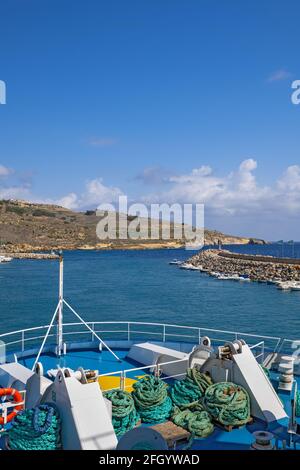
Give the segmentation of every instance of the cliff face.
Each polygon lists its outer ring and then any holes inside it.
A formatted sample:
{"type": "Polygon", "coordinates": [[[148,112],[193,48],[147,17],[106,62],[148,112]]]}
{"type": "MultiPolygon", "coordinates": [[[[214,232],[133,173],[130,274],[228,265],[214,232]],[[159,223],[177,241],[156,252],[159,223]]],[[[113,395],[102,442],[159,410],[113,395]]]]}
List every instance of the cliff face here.
{"type": "MultiPolygon", "coordinates": [[[[115,249],[122,248],[127,249],[150,248],[176,248],[184,245],[184,239],[174,238],[174,225],[171,229],[170,240],[164,240],[160,238],[156,240],[147,239],[133,240],[112,240],[104,241],[98,239],[96,233],[96,227],[100,219],[94,211],[76,212],[55,205],[37,204],[30,203],[23,201],[2,201],[0,203],[0,246],[7,251],[22,251],[62,249],[115,249]]],[[[215,244],[219,241],[224,244],[248,243],[250,239],[231,236],[215,231],[205,230],[205,244],[215,244]]]]}

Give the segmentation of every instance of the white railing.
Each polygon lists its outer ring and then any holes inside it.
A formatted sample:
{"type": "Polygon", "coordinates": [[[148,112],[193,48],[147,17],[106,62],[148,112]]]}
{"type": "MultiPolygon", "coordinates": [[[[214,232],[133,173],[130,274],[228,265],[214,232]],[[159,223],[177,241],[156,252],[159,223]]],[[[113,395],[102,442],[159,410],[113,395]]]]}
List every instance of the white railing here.
{"type": "Polygon", "coordinates": [[[263,361],[265,357],[265,342],[263,341],[260,342],[254,345],[251,345],[250,348],[253,352],[254,357],[255,357],[258,362],[263,363],[263,361]],[[255,352],[257,348],[260,348],[261,353],[255,354],[255,352]]]}
{"type": "Polygon", "coordinates": [[[300,354],[300,340],[297,340],[283,339],[277,351],[278,352],[285,353],[288,351],[293,351],[293,354],[298,356],[299,358],[300,354]]]}
{"type": "Polygon", "coordinates": [[[185,358],[177,360],[160,363],[123,370],[116,371],[108,373],[99,374],[98,378],[111,376],[115,376],[119,378],[119,386],[116,387],[106,388],[103,390],[104,392],[114,390],[120,389],[124,391],[128,388],[131,388],[131,384],[126,385],[126,378],[132,379],[127,375],[129,374],[148,371],[154,376],[159,377],[163,380],[171,379],[172,378],[181,377],[186,374],[182,372],[178,374],[168,375],[160,375],[163,373],[162,369],[164,366],[176,364],[180,363],[189,362],[189,358],[185,356],[185,358]]]}
{"type": "MultiPolygon", "coordinates": [[[[65,342],[72,341],[76,341],[75,337],[88,341],[99,341],[95,337],[95,333],[105,337],[108,340],[120,340],[135,341],[143,339],[165,342],[182,342],[192,344],[199,344],[203,336],[209,336],[211,340],[214,344],[218,344],[239,339],[245,339],[252,350],[260,348],[260,353],[259,357],[263,358],[265,351],[278,351],[282,348],[284,344],[293,343],[293,340],[282,339],[279,337],[268,336],[225,330],[169,324],[142,322],[108,321],[96,321],[87,323],[93,331],[88,330],[83,324],[79,322],[63,324],[63,336],[65,342]]],[[[46,332],[50,328],[49,335],[45,346],[56,342],[57,332],[57,326],[44,325],[41,326],[0,334],[0,340],[4,341],[8,352],[23,352],[29,349],[40,347],[46,332]]]]}

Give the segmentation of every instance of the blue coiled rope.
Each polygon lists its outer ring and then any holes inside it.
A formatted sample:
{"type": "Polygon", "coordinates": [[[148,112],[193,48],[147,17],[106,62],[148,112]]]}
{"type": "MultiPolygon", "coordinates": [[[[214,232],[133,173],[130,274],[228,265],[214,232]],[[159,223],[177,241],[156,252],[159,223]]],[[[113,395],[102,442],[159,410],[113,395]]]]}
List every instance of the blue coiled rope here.
{"type": "Polygon", "coordinates": [[[61,430],[61,422],[57,408],[51,404],[45,404],[28,410],[23,410],[22,412],[18,413],[12,423],[12,427],[7,431],[8,439],[8,445],[11,450],[57,450],[61,449],[61,438],[60,434],[61,430]]]}

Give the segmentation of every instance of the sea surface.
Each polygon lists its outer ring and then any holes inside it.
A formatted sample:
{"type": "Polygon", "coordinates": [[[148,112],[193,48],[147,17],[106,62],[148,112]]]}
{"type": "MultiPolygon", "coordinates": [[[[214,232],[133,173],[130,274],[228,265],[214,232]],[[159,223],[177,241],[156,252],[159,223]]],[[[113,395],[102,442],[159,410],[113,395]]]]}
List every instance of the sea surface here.
{"type": "MultiPolygon", "coordinates": [[[[196,271],[185,271],[168,263],[173,259],[185,260],[194,253],[180,248],[180,250],[118,251],[73,251],[64,253],[65,269],[64,297],[86,320],[105,321],[112,320],[158,322],[222,329],[297,339],[300,335],[300,292],[285,292],[277,290],[274,286],[257,283],[241,283],[233,281],[220,281],[196,271]]],[[[10,263],[0,265],[0,333],[36,326],[48,324],[56,306],[58,298],[58,261],[14,260],[10,263]]],[[[294,246],[273,244],[264,246],[255,245],[227,246],[236,252],[300,257],[300,243],[294,246]]],[[[71,314],[65,312],[65,321],[75,321],[71,314]]]]}

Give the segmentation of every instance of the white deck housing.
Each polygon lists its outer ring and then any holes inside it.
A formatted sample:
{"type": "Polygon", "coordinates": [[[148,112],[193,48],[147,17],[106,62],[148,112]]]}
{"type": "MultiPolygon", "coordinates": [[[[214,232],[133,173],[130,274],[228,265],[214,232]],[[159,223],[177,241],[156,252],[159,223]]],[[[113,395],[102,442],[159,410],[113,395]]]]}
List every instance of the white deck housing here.
{"type": "Polygon", "coordinates": [[[127,356],[129,358],[146,366],[153,366],[160,365],[160,370],[164,375],[173,376],[179,376],[185,373],[188,366],[189,354],[179,351],[148,342],[137,344],[132,346],[127,356]]]}
{"type": "Polygon", "coordinates": [[[0,365],[0,387],[5,388],[14,388],[20,391],[26,389],[27,380],[35,374],[31,370],[20,364],[16,362],[5,364],[0,365]]]}
{"type": "Polygon", "coordinates": [[[54,403],[58,408],[62,422],[62,442],[64,450],[111,450],[116,448],[117,444],[117,438],[114,431],[111,419],[111,414],[99,386],[98,382],[94,382],[85,384],[80,383],[73,375],[66,377],[63,372],[59,371],[53,384],[47,391],[43,397],[42,402],[54,403]]]}
{"type": "Polygon", "coordinates": [[[233,360],[235,364],[234,371],[234,380],[248,391],[251,401],[251,411],[252,415],[263,419],[269,423],[278,420],[288,418],[281,401],[274,389],[270,381],[254,357],[248,345],[243,345],[242,349],[242,353],[233,355],[233,360]]]}

